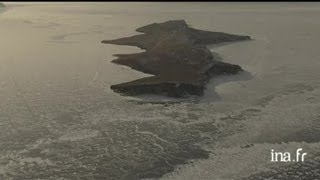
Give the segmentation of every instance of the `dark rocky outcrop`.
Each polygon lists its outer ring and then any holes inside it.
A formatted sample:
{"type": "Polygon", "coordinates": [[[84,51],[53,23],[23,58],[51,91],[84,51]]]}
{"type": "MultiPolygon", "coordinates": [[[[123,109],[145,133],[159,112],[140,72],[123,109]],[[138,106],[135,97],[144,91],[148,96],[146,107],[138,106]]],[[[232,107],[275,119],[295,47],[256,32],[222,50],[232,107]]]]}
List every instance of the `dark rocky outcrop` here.
{"type": "Polygon", "coordinates": [[[235,74],[244,70],[239,66],[218,61],[207,48],[206,45],[245,40],[250,40],[249,36],[236,35],[219,32],[211,32],[190,28],[184,20],[178,20],[174,21],[169,21],[162,23],[154,23],[135,30],[144,34],[112,40],[103,40],[102,43],[121,45],[132,45],[146,50],[145,52],[130,54],[120,54],[116,55],[118,58],[112,61],[115,63],[128,66],[136,70],[153,75],[152,77],[148,77],[125,83],[110,86],[116,92],[127,95],[150,94],[160,94],[175,97],[184,97],[188,95],[202,95],[205,88],[205,84],[214,76],[221,75],[235,74]]]}

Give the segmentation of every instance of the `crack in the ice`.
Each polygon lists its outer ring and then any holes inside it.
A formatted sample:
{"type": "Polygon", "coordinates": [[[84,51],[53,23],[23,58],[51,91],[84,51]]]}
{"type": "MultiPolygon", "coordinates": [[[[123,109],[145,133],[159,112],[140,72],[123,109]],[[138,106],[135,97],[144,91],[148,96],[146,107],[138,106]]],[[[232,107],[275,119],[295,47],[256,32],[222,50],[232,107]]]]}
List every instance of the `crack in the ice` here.
{"type": "Polygon", "coordinates": [[[153,133],[149,131],[139,131],[139,127],[136,125],[135,126],[135,132],[141,134],[145,135],[149,135],[153,137],[162,142],[164,142],[168,144],[175,144],[175,143],[168,141],[160,137],[156,134],[153,133]]]}

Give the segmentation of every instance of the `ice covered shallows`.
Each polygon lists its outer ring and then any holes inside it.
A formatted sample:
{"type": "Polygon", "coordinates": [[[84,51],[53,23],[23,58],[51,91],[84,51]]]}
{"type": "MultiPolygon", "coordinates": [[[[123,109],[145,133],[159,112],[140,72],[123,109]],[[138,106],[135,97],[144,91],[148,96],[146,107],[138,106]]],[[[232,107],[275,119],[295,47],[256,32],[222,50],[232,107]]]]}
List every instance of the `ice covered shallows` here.
{"type": "Polygon", "coordinates": [[[135,30],[144,34],[112,40],[103,40],[102,43],[121,45],[129,45],[136,46],[147,51],[141,53],[114,55],[118,58],[112,61],[118,64],[125,65],[142,72],[154,75],[155,76],[143,78],[137,80],[110,86],[116,92],[127,95],[152,94],[160,94],[175,97],[184,97],[188,95],[202,95],[206,84],[212,77],[225,74],[235,74],[242,70],[241,66],[221,62],[216,60],[209,49],[205,45],[246,40],[250,40],[249,36],[236,35],[219,32],[212,32],[199,30],[189,27],[184,20],[177,20],[161,23],[154,23],[135,30]]]}

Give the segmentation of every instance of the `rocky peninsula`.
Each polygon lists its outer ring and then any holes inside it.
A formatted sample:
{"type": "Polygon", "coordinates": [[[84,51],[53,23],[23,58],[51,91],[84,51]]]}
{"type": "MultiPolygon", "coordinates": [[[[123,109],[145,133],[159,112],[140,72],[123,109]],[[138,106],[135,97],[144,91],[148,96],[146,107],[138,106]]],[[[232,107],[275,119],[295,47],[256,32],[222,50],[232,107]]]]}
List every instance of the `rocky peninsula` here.
{"type": "Polygon", "coordinates": [[[112,40],[103,40],[102,43],[121,45],[127,45],[136,46],[145,50],[145,52],[130,54],[117,54],[115,59],[111,62],[128,66],[134,69],[154,76],[143,78],[129,82],[114,85],[110,86],[113,91],[126,95],[153,94],[159,94],[174,97],[185,97],[189,95],[195,95],[202,96],[204,91],[205,86],[212,77],[220,75],[226,75],[235,74],[243,70],[240,66],[222,62],[217,59],[205,45],[248,40],[250,40],[250,36],[237,35],[220,32],[214,32],[199,30],[189,27],[187,23],[183,20],[176,20],[160,23],[155,23],[135,29],[143,34],[112,40]]]}

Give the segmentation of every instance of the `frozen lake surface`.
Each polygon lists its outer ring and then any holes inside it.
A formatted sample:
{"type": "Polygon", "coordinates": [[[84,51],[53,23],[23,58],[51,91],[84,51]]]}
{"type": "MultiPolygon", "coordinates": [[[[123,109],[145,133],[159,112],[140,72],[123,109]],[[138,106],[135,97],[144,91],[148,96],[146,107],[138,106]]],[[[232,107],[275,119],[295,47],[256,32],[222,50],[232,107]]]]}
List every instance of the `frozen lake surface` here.
{"type": "Polygon", "coordinates": [[[291,179],[295,177],[314,179],[320,177],[319,167],[320,163],[320,68],[319,53],[320,41],[320,3],[143,3],[49,3],[20,5],[12,3],[7,10],[0,13],[0,179],[130,179],[157,178],[177,180],[194,179],[257,179],[265,177],[287,177],[291,179]],[[110,89],[110,85],[137,79],[148,75],[111,63],[114,54],[124,54],[142,51],[135,47],[100,44],[102,39],[114,39],[135,34],[135,28],[155,22],[161,22],[184,18],[188,24],[199,29],[249,35],[255,40],[210,48],[219,54],[223,61],[239,65],[247,72],[234,76],[213,79],[208,86],[204,97],[193,97],[185,100],[167,99],[149,96],[145,97],[127,97],[118,95],[110,89]],[[308,153],[305,163],[270,163],[270,149],[294,152],[299,147],[308,153]]]}

